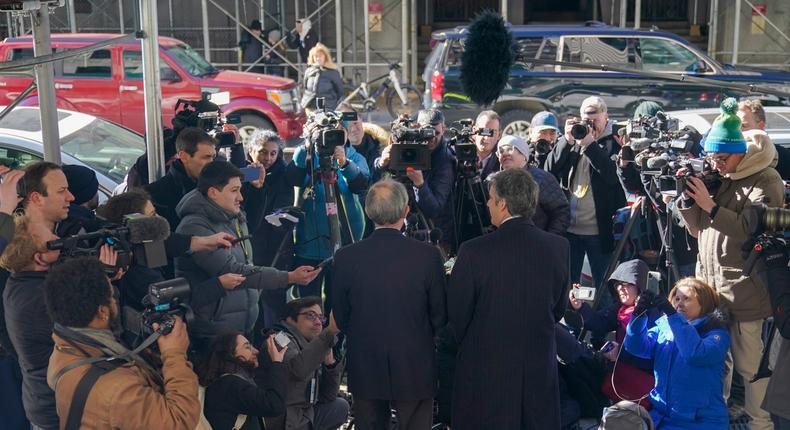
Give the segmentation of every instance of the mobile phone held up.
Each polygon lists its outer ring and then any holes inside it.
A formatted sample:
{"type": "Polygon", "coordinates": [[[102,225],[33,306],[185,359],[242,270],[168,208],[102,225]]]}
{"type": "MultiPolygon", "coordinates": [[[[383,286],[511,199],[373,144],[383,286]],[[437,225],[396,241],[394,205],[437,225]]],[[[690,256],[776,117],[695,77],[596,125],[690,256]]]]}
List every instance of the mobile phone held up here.
{"type": "Polygon", "coordinates": [[[278,350],[281,350],[290,344],[290,339],[284,332],[280,331],[280,332],[276,333],[274,337],[274,340],[278,350]]]}
{"type": "Polygon", "coordinates": [[[596,289],[588,287],[577,287],[572,290],[575,299],[589,301],[593,301],[595,297],[596,289]]]}
{"type": "Polygon", "coordinates": [[[246,183],[247,182],[255,181],[260,179],[260,169],[256,167],[245,167],[239,169],[244,175],[242,182],[246,183]]]}

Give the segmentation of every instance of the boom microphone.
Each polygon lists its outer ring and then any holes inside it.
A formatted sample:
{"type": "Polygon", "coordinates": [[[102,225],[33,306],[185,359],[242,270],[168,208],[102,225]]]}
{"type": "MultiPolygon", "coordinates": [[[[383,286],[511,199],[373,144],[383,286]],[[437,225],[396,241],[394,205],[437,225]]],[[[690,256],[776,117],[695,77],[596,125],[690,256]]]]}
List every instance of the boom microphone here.
{"type": "Polygon", "coordinates": [[[493,11],[487,10],[478,15],[468,28],[468,35],[465,42],[465,49],[462,55],[462,64],[460,68],[460,78],[464,91],[472,101],[479,105],[489,105],[497,99],[508,82],[510,71],[515,59],[515,50],[512,35],[506,26],[503,17],[493,11]]]}
{"type": "Polygon", "coordinates": [[[129,229],[128,237],[129,242],[133,244],[138,244],[157,241],[163,241],[169,237],[170,233],[170,228],[166,219],[160,216],[126,216],[125,225],[129,229]]]}

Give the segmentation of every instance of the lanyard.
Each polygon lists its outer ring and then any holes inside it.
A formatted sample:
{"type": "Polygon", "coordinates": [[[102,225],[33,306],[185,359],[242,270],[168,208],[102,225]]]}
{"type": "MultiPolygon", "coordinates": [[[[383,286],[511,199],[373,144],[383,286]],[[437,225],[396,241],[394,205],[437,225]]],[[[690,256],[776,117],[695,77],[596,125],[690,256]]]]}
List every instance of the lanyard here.
{"type": "MultiPolygon", "coordinates": [[[[248,253],[246,247],[246,240],[242,240],[241,242],[240,240],[240,245],[244,254],[245,258],[245,263],[249,263],[249,258],[248,253]]],[[[238,238],[242,238],[243,236],[241,229],[239,220],[237,218],[235,221],[235,227],[237,235],[238,238]]]]}

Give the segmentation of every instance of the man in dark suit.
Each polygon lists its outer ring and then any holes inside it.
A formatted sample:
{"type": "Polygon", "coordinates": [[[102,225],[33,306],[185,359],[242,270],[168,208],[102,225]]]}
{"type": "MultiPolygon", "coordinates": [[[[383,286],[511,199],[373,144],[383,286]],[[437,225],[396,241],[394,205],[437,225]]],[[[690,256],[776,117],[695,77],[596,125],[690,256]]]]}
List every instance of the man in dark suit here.
{"type": "Polygon", "coordinates": [[[453,389],[452,420],[454,430],[477,429],[560,429],[560,409],[554,326],[564,313],[569,283],[569,245],[566,239],[539,229],[531,221],[538,200],[538,185],[527,172],[521,169],[508,169],[490,176],[488,207],[493,225],[499,227],[495,232],[467,241],[461,246],[448,287],[448,315],[460,346],[453,389]]]}
{"type": "Polygon", "coordinates": [[[373,185],[367,194],[365,211],[377,227],[370,237],[338,251],[334,259],[334,317],[338,326],[347,336],[347,363],[349,388],[354,397],[355,428],[362,430],[390,429],[390,407],[396,410],[400,430],[430,429],[432,422],[432,405],[437,379],[433,337],[446,324],[444,274],[441,255],[436,247],[404,237],[400,232],[408,211],[408,197],[404,185],[391,180],[383,180],[373,185]]]}

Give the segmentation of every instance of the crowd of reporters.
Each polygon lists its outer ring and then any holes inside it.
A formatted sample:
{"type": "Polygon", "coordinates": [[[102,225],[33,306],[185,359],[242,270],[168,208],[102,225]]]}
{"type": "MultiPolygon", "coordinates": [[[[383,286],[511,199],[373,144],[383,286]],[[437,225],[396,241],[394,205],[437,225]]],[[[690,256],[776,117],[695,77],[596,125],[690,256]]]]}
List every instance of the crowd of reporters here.
{"type": "MultiPolygon", "coordinates": [[[[356,429],[388,429],[393,409],[400,428],[427,429],[434,420],[433,402],[438,390],[438,420],[458,428],[559,428],[572,424],[564,419],[566,400],[584,403],[569,372],[579,357],[588,357],[601,372],[593,390],[603,403],[631,400],[649,409],[659,428],[726,428],[730,377],[737,371],[746,385],[745,407],[754,429],[788,424],[790,412],[780,400],[789,369],[787,342],[783,342],[772,378],[756,378],[763,354],[763,321],[774,313],[779,335],[786,338],[787,260],[778,246],[750,276],[743,273],[746,258],[740,250],[755,233],[747,214],[753,202],[779,208],[784,200],[777,150],[764,131],[744,129],[765,126],[763,109],[750,101],[725,111],[688,157],[706,153],[709,164],[722,176],[720,188],[711,192],[693,175],[676,199],[666,199],[622,149],[632,145],[608,116],[605,100],[594,96],[583,101],[579,118],[568,118],[563,129],[555,115],[542,111],[532,118],[527,140],[502,133],[501,118],[493,111],[482,111],[475,121],[474,145],[477,157],[471,168],[484,194],[471,198],[486,215],[486,230],[470,236],[458,226],[457,200],[467,198],[458,185],[464,167],[456,158],[457,138],[450,136],[441,110],[421,110],[411,127],[434,130],[424,142],[431,168],[390,169],[400,142],[385,130],[352,117],[338,122],[346,142],[331,149],[332,180],[327,181],[314,136],[320,127],[308,124],[305,141],[286,162],[282,139],[263,129],[226,151],[202,128],[184,128],[174,138],[166,176],[148,185],[138,180],[99,206],[97,180],[88,169],[38,162],[21,171],[3,168],[0,189],[0,263],[5,269],[2,344],[8,369],[21,368],[21,396],[26,419],[36,428],[198,428],[201,418],[215,428],[261,428],[265,428],[334,429],[346,422],[351,405],[338,393],[343,372],[347,371],[356,429]],[[671,225],[682,278],[667,295],[651,295],[647,285],[648,264],[638,258],[621,264],[606,280],[616,247],[612,221],[631,195],[646,196],[659,215],[671,212],[684,222],[671,225]],[[113,240],[80,242],[93,252],[70,256],[49,242],[127,223],[135,214],[166,219],[166,264],[154,267],[128,259],[113,240]],[[150,323],[151,286],[180,277],[188,284],[188,311],[150,323]],[[598,353],[571,337],[560,320],[576,311],[583,321],[569,330],[591,330],[594,344],[613,334],[613,349],[598,353]],[[593,286],[604,298],[597,310],[575,296],[585,259],[589,264],[593,286]],[[338,196],[341,243],[332,243],[330,194],[338,196]],[[416,242],[400,233],[414,225],[441,232],[416,242]],[[446,254],[457,256],[449,281],[445,277],[446,254]],[[561,362],[565,345],[582,351],[561,362]],[[684,365],[668,366],[677,354],[684,365]],[[693,390],[704,380],[708,391],[693,390]]],[[[354,111],[341,103],[339,112],[354,111]]]]}

